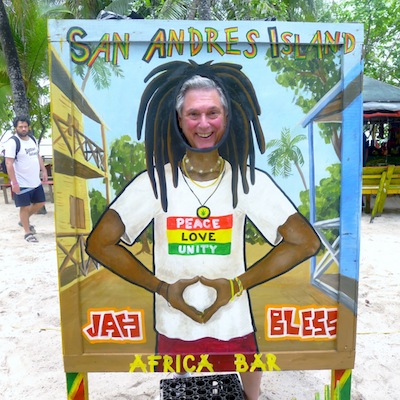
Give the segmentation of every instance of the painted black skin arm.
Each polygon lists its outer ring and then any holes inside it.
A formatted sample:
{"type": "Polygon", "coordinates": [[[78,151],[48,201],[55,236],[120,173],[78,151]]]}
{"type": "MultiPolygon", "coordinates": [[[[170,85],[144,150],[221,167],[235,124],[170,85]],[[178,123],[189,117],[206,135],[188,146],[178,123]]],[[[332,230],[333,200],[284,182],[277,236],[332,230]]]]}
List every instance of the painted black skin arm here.
{"type": "Polygon", "coordinates": [[[120,240],[125,231],[125,227],[116,211],[109,209],[105,213],[88,238],[86,248],[87,253],[107,268],[129,282],[140,286],[149,291],[157,293],[164,297],[173,307],[179,310],[195,321],[201,323],[202,321],[202,313],[185,303],[183,299],[183,293],[186,288],[199,280],[199,276],[191,279],[183,279],[171,284],[161,281],[150,271],[130,252],[125,247],[120,244],[120,240]]]}
{"type": "MultiPolygon", "coordinates": [[[[290,216],[285,223],[278,228],[278,231],[283,238],[281,242],[275,247],[263,258],[257,262],[238,277],[243,285],[243,290],[249,289],[279,276],[283,274],[305,260],[316,254],[320,247],[320,241],[317,235],[306,219],[297,213],[290,216]]],[[[203,318],[204,323],[208,321],[215,313],[220,308],[228,303],[232,297],[230,280],[223,278],[212,280],[202,277],[199,281],[206,285],[214,288],[217,292],[217,298],[214,304],[204,311],[203,318]]],[[[234,290],[236,294],[240,289],[236,281],[234,281],[234,290]]]]}

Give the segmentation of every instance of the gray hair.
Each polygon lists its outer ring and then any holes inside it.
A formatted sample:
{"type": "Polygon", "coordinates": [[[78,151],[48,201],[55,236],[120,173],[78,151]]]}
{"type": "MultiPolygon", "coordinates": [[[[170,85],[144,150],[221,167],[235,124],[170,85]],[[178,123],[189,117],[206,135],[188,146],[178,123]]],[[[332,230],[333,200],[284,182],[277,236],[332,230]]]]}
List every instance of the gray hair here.
{"type": "Polygon", "coordinates": [[[199,75],[195,75],[184,82],[177,96],[176,101],[175,107],[178,114],[180,117],[182,111],[184,99],[186,94],[189,90],[196,89],[210,90],[214,89],[217,90],[220,97],[221,102],[226,114],[228,111],[228,103],[226,97],[223,92],[221,88],[212,80],[208,78],[199,75]]]}

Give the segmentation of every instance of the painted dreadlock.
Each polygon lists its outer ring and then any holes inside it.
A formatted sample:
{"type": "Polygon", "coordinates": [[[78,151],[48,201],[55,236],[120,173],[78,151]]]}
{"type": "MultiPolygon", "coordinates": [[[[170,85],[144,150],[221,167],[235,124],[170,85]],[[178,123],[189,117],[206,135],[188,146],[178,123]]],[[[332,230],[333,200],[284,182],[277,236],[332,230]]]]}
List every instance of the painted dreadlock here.
{"type": "Polygon", "coordinates": [[[220,155],[232,165],[232,181],[233,207],[237,206],[237,187],[239,170],[241,175],[244,193],[248,193],[249,187],[246,176],[247,162],[249,162],[251,183],[254,184],[255,176],[255,158],[253,137],[254,133],[259,149],[263,154],[265,150],[264,136],[258,117],[261,112],[254,89],[250,81],[241,70],[242,66],[237,64],[219,63],[212,65],[212,61],[200,65],[191,60],[187,62],[175,61],[158,66],[147,75],[145,82],[153,78],[143,93],[138,111],[137,128],[138,139],[141,139],[143,126],[145,121],[145,141],[147,170],[150,178],[155,196],[158,198],[155,176],[155,170],[159,180],[161,200],[164,211],[167,210],[168,205],[164,166],[170,162],[173,174],[173,183],[176,188],[178,181],[179,164],[186,151],[188,144],[183,140],[178,123],[175,107],[176,97],[183,83],[194,75],[198,75],[211,79],[222,89],[228,102],[228,120],[224,136],[218,145],[220,155]]]}

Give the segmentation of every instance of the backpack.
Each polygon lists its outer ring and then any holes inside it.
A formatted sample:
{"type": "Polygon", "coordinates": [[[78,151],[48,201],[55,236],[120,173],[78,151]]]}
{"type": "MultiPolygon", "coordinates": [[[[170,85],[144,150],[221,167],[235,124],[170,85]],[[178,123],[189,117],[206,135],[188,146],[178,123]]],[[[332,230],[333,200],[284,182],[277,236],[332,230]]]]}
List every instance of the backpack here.
{"type": "MultiPolygon", "coordinates": [[[[20,150],[21,146],[20,140],[17,135],[12,135],[9,140],[12,139],[16,142],[16,148],[15,161],[17,158],[17,156],[20,150]]],[[[8,174],[7,171],[5,154],[5,150],[3,150],[1,154],[3,156],[3,160],[1,162],[1,171],[6,174],[8,174]]],[[[28,135],[35,143],[36,145],[36,139],[32,134],[28,134],[28,135]]]]}

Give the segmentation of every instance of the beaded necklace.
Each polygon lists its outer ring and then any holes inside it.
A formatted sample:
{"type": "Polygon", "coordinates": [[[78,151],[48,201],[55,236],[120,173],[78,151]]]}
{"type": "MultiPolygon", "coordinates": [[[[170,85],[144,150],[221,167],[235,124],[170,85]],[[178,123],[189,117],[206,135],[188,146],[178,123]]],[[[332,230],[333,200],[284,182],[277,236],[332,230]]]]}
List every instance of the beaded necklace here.
{"type": "MultiPolygon", "coordinates": [[[[186,154],[182,161],[181,165],[183,169],[184,175],[186,175],[193,184],[201,188],[207,188],[212,186],[216,184],[218,181],[223,170],[225,165],[224,161],[221,156],[220,158],[223,161],[220,161],[219,159],[216,165],[220,164],[220,167],[218,175],[211,183],[204,185],[202,185],[196,181],[192,179],[187,169],[187,163],[185,160],[186,154]]],[[[194,168],[192,171],[199,173],[198,171],[194,171],[194,168]]],[[[209,172],[202,172],[204,174],[209,172]]],[[[214,170],[212,171],[208,171],[210,172],[214,172],[214,170]]]]}
{"type": "Polygon", "coordinates": [[[185,164],[184,165],[185,170],[192,172],[192,171],[198,173],[199,175],[203,175],[214,172],[218,170],[218,168],[221,169],[221,165],[223,162],[223,160],[221,156],[219,156],[217,161],[215,165],[211,168],[207,170],[195,170],[195,168],[191,165],[190,160],[187,156],[186,153],[181,161],[185,164]]]}
{"type": "Polygon", "coordinates": [[[199,185],[188,175],[185,167],[185,163],[183,163],[183,174],[182,174],[184,181],[191,192],[196,198],[200,205],[196,211],[197,216],[201,219],[207,219],[211,214],[211,209],[205,205],[211,197],[215,194],[221,183],[225,174],[225,168],[223,168],[225,165],[223,161],[222,166],[223,170],[221,169],[219,174],[217,178],[210,185],[204,186],[199,185]],[[214,190],[204,202],[201,202],[199,198],[194,191],[190,186],[186,178],[186,175],[191,182],[201,188],[205,188],[210,187],[218,182],[218,183],[214,190]]]}

